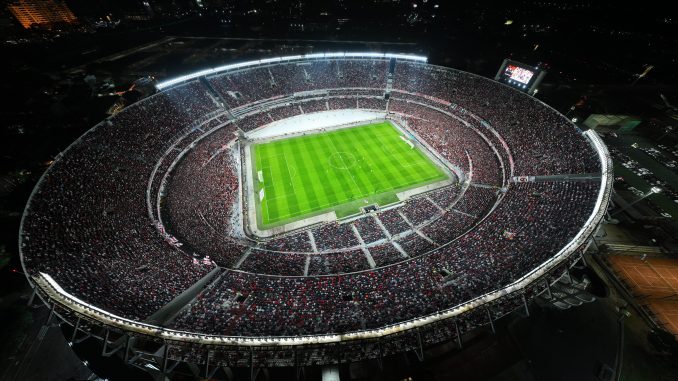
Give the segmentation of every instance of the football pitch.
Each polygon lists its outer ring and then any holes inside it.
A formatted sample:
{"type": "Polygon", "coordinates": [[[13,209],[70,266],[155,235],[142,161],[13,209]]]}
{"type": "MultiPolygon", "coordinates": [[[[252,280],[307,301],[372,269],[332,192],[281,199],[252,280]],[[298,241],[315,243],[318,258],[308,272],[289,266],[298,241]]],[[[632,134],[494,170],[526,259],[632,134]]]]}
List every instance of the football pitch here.
{"type": "Polygon", "coordinates": [[[386,205],[398,201],[397,192],[447,179],[448,175],[397,129],[387,121],[354,127],[272,141],[253,145],[252,152],[258,226],[265,228],[276,226],[329,211],[333,209],[339,218],[360,212],[360,207],[372,204],[386,205]]]}

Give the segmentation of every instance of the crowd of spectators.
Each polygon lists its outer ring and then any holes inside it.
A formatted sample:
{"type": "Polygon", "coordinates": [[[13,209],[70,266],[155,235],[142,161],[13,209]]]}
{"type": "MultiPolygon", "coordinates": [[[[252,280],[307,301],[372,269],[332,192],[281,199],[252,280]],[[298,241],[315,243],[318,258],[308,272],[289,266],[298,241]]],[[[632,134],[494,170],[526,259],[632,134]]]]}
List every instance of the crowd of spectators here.
{"type": "Polygon", "coordinates": [[[232,144],[235,139],[234,126],[230,124],[221,128],[196,144],[182,159],[171,173],[164,199],[165,226],[186,246],[204,255],[208,255],[220,265],[232,266],[248,247],[231,238],[232,220],[237,209],[239,194],[239,176],[237,158],[239,154],[232,144]]]}
{"type": "Polygon", "coordinates": [[[500,191],[494,188],[476,187],[478,186],[471,185],[464,194],[454,206],[453,209],[460,212],[476,217],[480,217],[496,202],[496,194],[500,191]]]}
{"type": "Polygon", "coordinates": [[[437,245],[424,238],[418,234],[413,233],[398,241],[398,243],[403,250],[407,253],[409,257],[415,257],[424,254],[433,249],[437,246],[437,245]]]}
{"type": "Polygon", "coordinates": [[[319,100],[315,100],[307,101],[301,104],[304,113],[311,113],[316,112],[327,111],[328,109],[327,100],[325,99],[321,99],[319,100]]]}
{"type": "Polygon", "coordinates": [[[352,98],[329,98],[328,103],[330,110],[345,109],[353,109],[357,108],[357,103],[355,98],[351,97],[352,98]]]}
{"type": "Polygon", "coordinates": [[[510,147],[515,163],[516,175],[539,175],[581,173],[595,173],[600,171],[600,165],[596,156],[586,140],[566,118],[531,97],[489,79],[409,62],[401,62],[396,67],[394,88],[412,93],[429,95],[451,102],[453,112],[471,113],[488,122],[490,126],[500,133],[510,147]],[[493,99],[503,99],[495,103],[493,99]]]}
{"type": "Polygon", "coordinates": [[[387,243],[375,246],[369,247],[369,251],[377,267],[378,266],[383,266],[397,262],[402,260],[406,258],[399,250],[394,247],[392,243],[387,243]]]}
{"type": "MultiPolygon", "coordinates": [[[[32,198],[21,230],[23,260],[29,273],[47,272],[67,291],[92,304],[132,319],[145,319],[214,269],[189,255],[194,249],[225,267],[223,274],[184,309],[172,323],[172,328],[216,334],[268,336],[342,332],[379,327],[450,308],[511,283],[556,254],[576,234],[591,213],[600,184],[596,182],[559,182],[503,183],[497,157],[483,136],[498,144],[489,128],[498,131],[510,147],[517,175],[544,175],[599,172],[601,167],[584,137],[564,118],[546,106],[492,81],[420,64],[398,62],[393,87],[404,91],[389,101],[389,111],[402,115],[408,126],[443,157],[471,174],[472,184],[457,201],[460,190],[456,185],[430,193],[430,198],[415,198],[401,206],[343,224],[331,223],[312,228],[315,251],[307,231],[258,244],[233,236],[233,221],[238,219],[240,155],[234,147],[237,128],[246,131],[302,112],[298,104],[282,106],[232,122],[216,117],[195,130],[194,123],[221,109],[216,97],[224,98],[229,108],[296,92],[328,88],[372,88],[376,96],[386,85],[388,60],[337,60],[254,68],[210,77],[208,82],[220,93],[215,96],[198,80],[164,91],[126,109],[84,136],[54,163],[32,198]],[[165,240],[148,214],[146,192],[151,173],[173,139],[183,134],[188,137],[174,149],[181,152],[193,139],[215,128],[219,129],[190,148],[169,177],[163,200],[164,225],[184,244],[182,252],[165,240]],[[451,102],[437,110],[416,102],[416,93],[429,95],[451,102]],[[449,114],[467,116],[472,112],[488,122],[466,125],[449,114]],[[491,214],[480,221],[502,194],[503,198],[491,214]],[[362,248],[354,227],[367,246],[362,248]],[[369,256],[378,268],[370,268],[369,256]]],[[[386,108],[386,100],[354,97],[347,94],[344,98],[327,98],[308,105],[309,109],[386,108]]],[[[470,327],[482,319],[483,311],[477,311],[464,322],[470,327]]],[[[159,191],[161,183],[153,179],[151,190],[159,191]]],[[[411,344],[412,337],[403,335],[403,347],[411,344]]],[[[159,171],[167,171],[170,161],[162,161],[159,171]]],[[[430,340],[450,329],[443,327],[430,340]]],[[[492,313],[501,315],[503,306],[492,313]]]]}
{"type": "Polygon", "coordinates": [[[379,98],[371,98],[365,97],[367,98],[358,98],[357,103],[358,108],[364,109],[377,110],[386,110],[387,101],[383,97],[379,98]]]}
{"type": "Polygon", "coordinates": [[[418,197],[407,203],[406,207],[402,208],[401,211],[412,225],[416,227],[435,217],[441,213],[440,209],[433,204],[425,197],[418,197]]]}
{"type": "Polygon", "coordinates": [[[259,247],[264,250],[284,252],[314,252],[307,232],[303,230],[303,232],[272,239],[261,243],[259,247]]]}
{"type": "Polygon", "coordinates": [[[458,197],[461,189],[458,183],[457,184],[445,187],[439,190],[434,191],[429,193],[428,195],[440,208],[446,209],[450,206],[454,204],[458,197]]]}
{"type": "Polygon", "coordinates": [[[421,229],[424,234],[438,244],[444,244],[450,241],[460,235],[466,230],[468,230],[477,219],[468,215],[451,211],[444,214],[437,220],[421,229]]]}
{"type": "Polygon", "coordinates": [[[324,251],[348,247],[355,246],[359,244],[357,239],[350,224],[344,224],[330,223],[322,226],[311,231],[314,237],[318,251],[324,251]]]}
{"type": "Polygon", "coordinates": [[[262,111],[246,115],[237,121],[236,124],[241,131],[247,132],[266,125],[274,121],[267,111],[262,111]]]}
{"type": "Polygon", "coordinates": [[[395,235],[413,229],[399,213],[399,211],[396,207],[395,209],[389,209],[378,214],[378,218],[389,233],[391,235],[395,235]]]}
{"type": "Polygon", "coordinates": [[[421,139],[429,144],[443,157],[450,162],[462,168],[466,173],[470,170],[469,165],[472,165],[472,181],[498,186],[501,182],[501,174],[499,164],[495,155],[491,148],[479,134],[478,130],[464,124],[453,117],[441,112],[413,102],[407,102],[393,98],[389,104],[389,111],[401,114],[409,127],[417,133],[421,139]],[[470,155],[472,164],[468,163],[470,155]]]}
{"type": "Polygon", "coordinates": [[[204,115],[216,110],[205,89],[196,81],[162,93],[131,106],[101,124],[73,144],[51,167],[32,198],[25,217],[22,233],[22,250],[24,263],[29,273],[45,272],[51,276],[67,291],[93,304],[126,317],[143,320],[204,276],[211,268],[202,264],[194,265],[189,257],[175,249],[160,236],[149,219],[145,191],[151,173],[167,142],[204,115]]]}
{"type": "Polygon", "coordinates": [[[368,217],[361,218],[353,222],[362,239],[366,243],[368,243],[380,240],[385,238],[383,231],[379,225],[376,222],[373,217],[368,216],[368,217]]]}
{"type": "Polygon", "coordinates": [[[301,110],[298,104],[292,104],[294,105],[283,106],[274,108],[269,110],[269,114],[274,121],[285,119],[301,114],[301,110]]]}
{"type": "Polygon", "coordinates": [[[288,253],[277,253],[256,249],[252,249],[238,269],[258,274],[291,276],[303,276],[305,265],[308,254],[288,253]]]}
{"type": "Polygon", "coordinates": [[[315,256],[311,261],[309,266],[308,275],[321,275],[334,274],[349,273],[358,271],[368,269],[369,265],[365,253],[361,250],[352,250],[348,251],[334,252],[315,256]]]}
{"type": "MultiPolygon", "coordinates": [[[[278,97],[295,93],[317,90],[344,88],[382,89],[386,88],[386,79],[388,68],[388,60],[333,60],[331,61],[315,61],[303,64],[289,63],[252,68],[244,70],[215,75],[208,78],[209,82],[230,108],[238,108],[261,100],[278,97]]],[[[377,90],[376,95],[382,95],[384,90],[377,90]]]]}

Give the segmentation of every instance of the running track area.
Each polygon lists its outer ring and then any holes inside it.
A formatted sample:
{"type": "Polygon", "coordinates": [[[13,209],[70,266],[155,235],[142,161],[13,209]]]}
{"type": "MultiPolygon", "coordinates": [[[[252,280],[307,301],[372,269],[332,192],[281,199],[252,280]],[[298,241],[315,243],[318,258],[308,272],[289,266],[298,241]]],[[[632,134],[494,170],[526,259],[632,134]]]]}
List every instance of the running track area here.
{"type": "Polygon", "coordinates": [[[678,260],[665,258],[647,258],[642,261],[639,257],[618,255],[607,256],[608,261],[618,277],[622,280],[635,296],[640,304],[648,306],[665,329],[678,337],[678,260]]]}

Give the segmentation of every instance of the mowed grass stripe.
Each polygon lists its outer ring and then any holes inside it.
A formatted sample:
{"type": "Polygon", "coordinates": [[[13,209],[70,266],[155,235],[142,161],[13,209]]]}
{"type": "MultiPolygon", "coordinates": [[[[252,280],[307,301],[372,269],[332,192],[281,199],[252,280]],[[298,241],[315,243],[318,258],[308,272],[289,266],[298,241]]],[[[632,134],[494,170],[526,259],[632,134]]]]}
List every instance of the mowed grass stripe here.
{"type": "Polygon", "coordinates": [[[323,143],[323,139],[320,137],[317,139],[312,139],[308,142],[314,149],[317,155],[314,159],[314,166],[318,169],[314,176],[320,176],[322,180],[320,184],[327,199],[334,204],[342,203],[347,199],[347,195],[344,189],[341,185],[341,179],[338,178],[334,172],[334,169],[329,166],[328,162],[328,158],[333,152],[327,145],[323,143]]]}
{"type": "Polygon", "coordinates": [[[382,164],[392,172],[397,172],[401,178],[400,184],[405,185],[414,181],[418,181],[420,176],[416,169],[420,161],[408,157],[408,150],[412,151],[408,144],[400,138],[400,134],[386,135],[382,129],[379,134],[375,131],[369,131],[382,145],[388,154],[381,156],[382,164]]]}
{"type": "Polygon", "coordinates": [[[356,131],[354,140],[356,149],[364,162],[364,164],[371,178],[371,184],[372,192],[375,194],[391,188],[388,186],[384,186],[390,184],[393,180],[393,176],[391,173],[380,166],[377,159],[384,154],[378,144],[374,144],[370,135],[366,132],[356,131]]]}
{"type": "Polygon", "coordinates": [[[255,167],[263,171],[266,196],[261,203],[256,196],[263,225],[287,221],[320,211],[331,210],[337,206],[397,189],[401,190],[421,182],[446,177],[443,171],[435,165],[417,148],[413,149],[400,138],[400,132],[388,122],[351,128],[264,143],[254,147],[255,167]]]}
{"type": "Polygon", "coordinates": [[[301,183],[297,182],[297,171],[293,164],[293,160],[288,159],[288,152],[292,151],[289,149],[290,141],[285,141],[284,144],[278,145],[278,150],[282,156],[284,162],[280,167],[287,171],[282,174],[287,175],[286,182],[288,185],[285,189],[287,206],[286,210],[281,207],[278,211],[278,217],[280,218],[282,214],[286,214],[288,210],[292,213],[300,213],[303,209],[302,202],[308,198],[306,191],[301,183]]]}
{"type": "Polygon", "coordinates": [[[392,135],[380,138],[384,143],[388,145],[392,151],[399,153],[391,157],[389,161],[392,167],[403,172],[405,180],[404,186],[424,181],[438,177],[445,178],[444,173],[437,167],[429,165],[429,159],[418,149],[412,149],[406,142],[402,140],[399,135],[392,135]]]}
{"type": "MultiPolygon", "coordinates": [[[[373,130],[365,127],[364,132],[364,141],[374,141],[378,143],[367,148],[371,150],[369,158],[374,161],[373,166],[380,168],[381,172],[385,173],[389,180],[380,184],[381,191],[391,190],[402,186],[409,181],[406,177],[414,175],[400,167],[396,166],[395,163],[400,163],[398,159],[401,155],[400,151],[393,145],[393,141],[386,141],[380,137],[386,134],[383,128],[373,130]]],[[[393,132],[397,135],[397,131],[393,130],[393,132]]],[[[390,130],[393,127],[388,126],[390,130]]]]}
{"type": "Polygon", "coordinates": [[[378,192],[388,191],[401,182],[402,173],[396,170],[383,159],[390,154],[391,149],[383,144],[378,138],[379,134],[384,134],[383,128],[378,129],[366,128],[357,132],[362,136],[361,140],[365,142],[373,142],[376,144],[366,144],[361,147],[365,152],[366,156],[370,162],[370,166],[378,171],[382,175],[379,182],[375,186],[378,192]]]}
{"type": "Polygon", "coordinates": [[[290,144],[286,145],[285,156],[292,158],[291,163],[296,173],[294,180],[295,188],[299,194],[297,198],[301,210],[308,210],[314,207],[313,200],[317,200],[319,202],[324,202],[318,199],[318,195],[315,190],[314,181],[312,181],[310,176],[304,176],[304,174],[315,170],[315,168],[309,168],[305,165],[309,162],[303,159],[303,154],[308,151],[305,149],[300,149],[299,145],[294,143],[294,140],[290,140],[290,144]]]}
{"type": "Polygon", "coordinates": [[[295,198],[295,193],[285,155],[283,149],[285,143],[283,140],[282,144],[270,146],[268,159],[270,163],[270,167],[275,175],[271,174],[274,192],[274,194],[269,196],[268,205],[269,217],[274,220],[281,214],[287,213],[288,210],[299,210],[297,202],[295,198]]]}
{"type": "MultiPolygon", "coordinates": [[[[315,159],[309,160],[300,158],[300,161],[304,162],[304,170],[311,172],[305,172],[316,176],[309,176],[309,181],[311,181],[315,190],[316,198],[306,200],[308,206],[301,211],[301,214],[305,214],[330,207],[341,202],[337,197],[333,183],[334,179],[325,173],[325,166],[322,165],[322,161],[315,159]]],[[[303,152],[308,152],[315,151],[309,141],[307,146],[303,152]]],[[[283,218],[288,218],[298,213],[292,213],[288,212],[283,218]]],[[[305,157],[314,156],[313,155],[304,155],[305,157]]]]}
{"type": "MultiPolygon", "coordinates": [[[[266,196],[261,200],[260,211],[262,215],[262,221],[266,221],[270,219],[270,216],[268,210],[268,200],[266,196]]],[[[263,168],[264,161],[262,153],[264,151],[263,147],[255,147],[255,157],[257,157],[257,163],[262,163],[262,176],[266,182],[267,181],[268,179],[263,168]]],[[[259,184],[258,173],[255,180],[260,186],[256,187],[257,191],[255,195],[255,199],[259,201],[259,192],[261,184],[260,182],[259,184]]],[[[265,188],[266,183],[265,181],[262,186],[265,188]]]]}
{"type": "MultiPolygon", "coordinates": [[[[341,202],[350,201],[357,190],[352,181],[347,175],[345,171],[339,170],[336,166],[340,165],[341,161],[336,155],[339,153],[332,144],[329,134],[322,134],[317,141],[318,145],[321,146],[326,153],[325,160],[327,168],[331,178],[331,189],[338,195],[337,199],[341,202]]],[[[317,160],[323,160],[320,156],[317,160]]]]}
{"type": "Polygon", "coordinates": [[[360,131],[356,131],[356,134],[352,135],[350,140],[347,140],[346,144],[352,145],[360,157],[362,170],[361,174],[369,184],[370,194],[375,194],[383,192],[385,190],[390,190],[389,184],[396,180],[395,174],[380,166],[378,162],[376,164],[374,159],[384,155],[380,150],[379,145],[372,141],[368,135],[360,133],[360,131]]]}
{"type": "Polygon", "coordinates": [[[355,140],[346,135],[342,136],[337,134],[336,137],[332,135],[329,136],[331,142],[336,151],[345,154],[340,161],[345,165],[346,169],[341,169],[337,170],[346,174],[351,180],[355,195],[354,199],[358,199],[366,195],[372,194],[369,177],[368,179],[366,172],[369,172],[369,169],[363,167],[363,160],[355,154],[355,148],[360,145],[359,140],[355,140]]]}
{"type": "Polygon", "coordinates": [[[319,145],[315,144],[309,140],[303,140],[304,150],[303,157],[309,172],[307,172],[309,179],[312,182],[318,197],[315,204],[326,205],[333,205],[339,202],[339,196],[336,192],[332,184],[334,180],[327,171],[327,163],[321,158],[326,154],[319,145]]]}

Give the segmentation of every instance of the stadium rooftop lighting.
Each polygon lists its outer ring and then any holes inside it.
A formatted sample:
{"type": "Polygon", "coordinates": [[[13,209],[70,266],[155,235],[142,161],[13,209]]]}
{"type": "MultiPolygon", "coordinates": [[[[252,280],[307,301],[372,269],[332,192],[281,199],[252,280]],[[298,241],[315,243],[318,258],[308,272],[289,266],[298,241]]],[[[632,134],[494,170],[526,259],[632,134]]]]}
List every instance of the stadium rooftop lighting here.
{"type": "Polygon", "coordinates": [[[393,58],[405,60],[410,60],[422,62],[427,62],[427,57],[414,55],[391,53],[359,52],[337,52],[335,53],[319,53],[300,55],[277,57],[231,64],[202,70],[168,80],[156,84],[157,90],[162,90],[180,83],[203,76],[215,74],[250,66],[262,65],[279,62],[284,62],[307,59],[332,58],[339,58],[343,57],[348,58],[393,58]]]}

